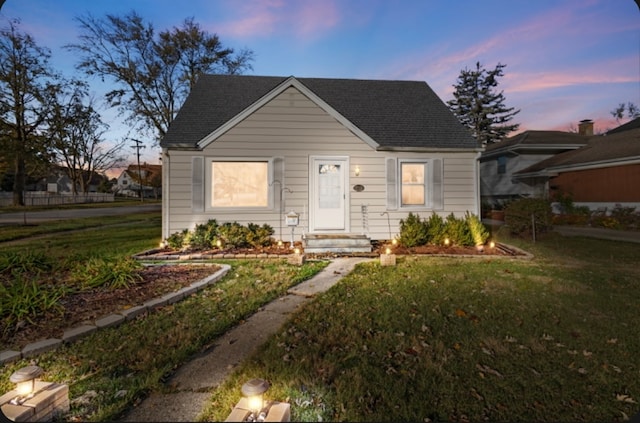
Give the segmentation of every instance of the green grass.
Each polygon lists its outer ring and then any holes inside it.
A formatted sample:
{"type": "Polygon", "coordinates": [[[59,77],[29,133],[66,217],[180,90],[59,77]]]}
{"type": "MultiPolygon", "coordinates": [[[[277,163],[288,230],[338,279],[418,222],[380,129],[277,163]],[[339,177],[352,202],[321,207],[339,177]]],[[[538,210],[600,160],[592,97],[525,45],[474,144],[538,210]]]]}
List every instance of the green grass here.
{"type": "Polygon", "coordinates": [[[24,212],[28,213],[32,211],[72,209],[95,208],[114,207],[135,206],[145,204],[160,203],[162,200],[146,199],[143,202],[138,199],[129,198],[115,197],[114,202],[97,202],[73,204],[47,205],[25,206],[10,206],[0,207],[0,213],[9,213],[24,212]]]}
{"type": "MultiPolygon", "coordinates": [[[[537,243],[498,235],[503,241],[535,254],[533,260],[399,257],[395,267],[381,267],[377,260],[360,265],[326,293],[308,303],[291,316],[290,321],[253,356],[238,367],[213,394],[199,421],[224,421],[240,396],[240,386],[250,378],[262,377],[272,383],[266,397],[292,404],[292,421],[621,421],[638,414],[640,397],[639,324],[640,244],[581,238],[565,238],[553,233],[539,238],[537,243]]],[[[303,267],[289,266],[283,261],[246,261],[227,261],[234,267],[223,280],[194,296],[140,320],[94,334],[83,341],[38,357],[38,364],[47,370],[46,379],[69,384],[72,402],[95,390],[97,396],[81,406],[75,402],[66,420],[110,421],[150,392],[169,389],[161,382],[184,361],[216,340],[218,336],[293,285],[317,272],[325,263],[309,262],[303,267]]],[[[62,260],[66,256],[91,257],[86,249],[124,255],[156,246],[160,236],[159,219],[149,223],[89,230],[35,241],[26,251],[31,262],[42,262],[40,251],[62,260]]],[[[0,393],[10,389],[9,374],[29,362],[22,360],[0,370],[0,393]]],[[[28,242],[10,247],[24,249],[28,242]]]]}
{"type": "Polygon", "coordinates": [[[490,259],[486,260],[415,257],[399,258],[396,267],[380,267],[377,261],[362,264],[332,289],[297,312],[283,330],[234,372],[214,393],[200,420],[223,421],[239,398],[242,383],[258,375],[273,384],[267,394],[272,399],[291,402],[293,421],[595,421],[622,421],[638,414],[640,397],[639,324],[640,245],[582,238],[564,238],[552,233],[535,243],[512,239],[508,241],[536,254],[533,260],[490,259]]]}
{"type": "MultiPolygon", "coordinates": [[[[36,362],[46,370],[46,380],[69,384],[71,401],[86,397],[91,391],[97,394],[87,404],[75,403],[63,420],[84,421],[112,421],[121,413],[151,391],[163,389],[162,383],[170,373],[194,354],[208,347],[216,338],[272,300],[284,294],[288,288],[310,277],[327,265],[326,261],[310,261],[302,266],[287,265],[285,260],[265,260],[261,261],[226,261],[233,267],[221,281],[176,304],[165,307],[146,317],[95,333],[81,341],[38,356],[36,362]]],[[[160,239],[160,216],[157,212],[154,217],[146,216],[142,221],[123,217],[119,225],[87,229],[62,235],[52,226],[48,235],[37,239],[25,239],[18,243],[0,246],[2,254],[9,257],[5,266],[13,269],[12,275],[23,275],[25,271],[32,278],[44,278],[43,272],[31,272],[31,268],[46,269],[46,273],[54,275],[58,288],[65,283],[65,273],[99,257],[119,258],[123,261],[131,255],[156,246],[160,239]]],[[[6,392],[14,388],[9,381],[10,373],[30,363],[30,358],[6,365],[0,371],[0,392],[6,392]]],[[[41,298],[54,287],[31,289],[33,284],[24,284],[30,298],[41,298]]],[[[38,301],[33,301],[24,304],[17,302],[12,303],[26,308],[26,312],[42,308],[38,301]]]]}

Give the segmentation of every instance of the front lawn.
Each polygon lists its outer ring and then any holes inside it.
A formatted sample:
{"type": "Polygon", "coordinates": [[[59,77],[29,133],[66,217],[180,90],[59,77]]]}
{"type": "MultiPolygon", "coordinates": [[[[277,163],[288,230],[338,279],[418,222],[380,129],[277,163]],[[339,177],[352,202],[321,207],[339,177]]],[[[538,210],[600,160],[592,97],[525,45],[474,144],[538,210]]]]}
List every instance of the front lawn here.
{"type": "Polygon", "coordinates": [[[533,260],[494,259],[486,260],[421,257],[401,257],[396,267],[381,267],[377,261],[361,265],[325,294],[307,305],[250,360],[244,363],[214,394],[201,420],[223,421],[240,397],[240,386],[250,378],[261,377],[271,382],[267,397],[292,404],[292,421],[453,421],[607,422],[628,420],[640,411],[640,340],[638,336],[640,293],[640,244],[547,235],[535,243],[514,239],[505,240],[535,254],[533,260]]]}

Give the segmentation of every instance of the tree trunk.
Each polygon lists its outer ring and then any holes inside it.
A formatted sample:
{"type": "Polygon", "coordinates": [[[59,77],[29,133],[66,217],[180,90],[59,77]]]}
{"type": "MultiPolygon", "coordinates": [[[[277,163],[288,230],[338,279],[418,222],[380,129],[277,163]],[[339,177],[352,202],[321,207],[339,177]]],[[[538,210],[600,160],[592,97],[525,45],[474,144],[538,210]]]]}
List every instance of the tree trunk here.
{"type": "Polygon", "coordinates": [[[13,206],[25,206],[24,198],[25,182],[26,175],[25,166],[25,162],[21,155],[18,155],[15,160],[15,176],[13,188],[13,206]]]}

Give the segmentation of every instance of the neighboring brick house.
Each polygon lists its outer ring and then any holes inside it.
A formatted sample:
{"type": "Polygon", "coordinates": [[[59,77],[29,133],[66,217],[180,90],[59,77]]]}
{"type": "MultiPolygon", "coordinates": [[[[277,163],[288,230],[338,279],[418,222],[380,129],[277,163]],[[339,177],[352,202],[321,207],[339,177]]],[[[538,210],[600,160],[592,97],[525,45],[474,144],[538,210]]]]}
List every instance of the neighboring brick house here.
{"type": "Polygon", "coordinates": [[[640,208],[640,117],[604,134],[590,137],[586,146],[559,154],[521,170],[513,175],[515,181],[531,186],[545,197],[553,199],[556,194],[570,195],[575,205],[587,206],[593,210],[598,209],[610,210],[617,206],[640,208]]]}
{"type": "Polygon", "coordinates": [[[157,198],[161,195],[162,165],[156,165],[144,163],[139,165],[129,165],[127,169],[123,170],[117,178],[116,183],[113,189],[117,194],[132,197],[140,197],[141,190],[145,198],[157,198]]]}

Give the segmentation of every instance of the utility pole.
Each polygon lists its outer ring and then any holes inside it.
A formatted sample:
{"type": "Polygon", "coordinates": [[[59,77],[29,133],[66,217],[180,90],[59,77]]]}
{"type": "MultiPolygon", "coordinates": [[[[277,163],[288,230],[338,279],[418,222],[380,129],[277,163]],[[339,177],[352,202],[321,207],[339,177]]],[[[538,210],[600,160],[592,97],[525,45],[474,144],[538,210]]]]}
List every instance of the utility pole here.
{"type": "Polygon", "coordinates": [[[136,149],[137,158],[138,174],[139,193],[141,201],[142,203],[143,201],[143,193],[142,178],[140,160],[140,150],[141,148],[145,148],[142,141],[135,139],[131,138],[131,140],[136,143],[131,147],[136,149]]]}

